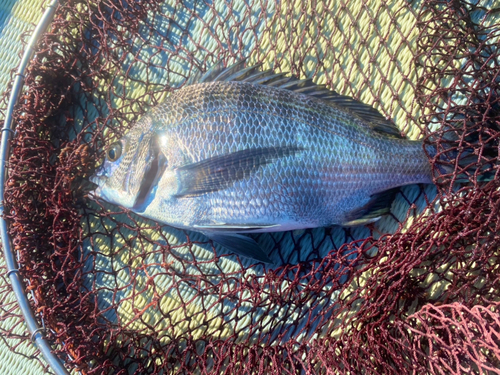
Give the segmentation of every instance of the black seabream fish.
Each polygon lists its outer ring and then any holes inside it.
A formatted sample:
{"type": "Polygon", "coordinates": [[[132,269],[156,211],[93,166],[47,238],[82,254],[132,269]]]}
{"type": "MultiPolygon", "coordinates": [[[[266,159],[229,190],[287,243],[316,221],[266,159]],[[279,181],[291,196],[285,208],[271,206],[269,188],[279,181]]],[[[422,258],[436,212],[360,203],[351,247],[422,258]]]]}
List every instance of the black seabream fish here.
{"type": "Polygon", "coordinates": [[[310,80],[300,80],[270,71],[260,71],[258,66],[244,68],[243,61],[226,68],[220,63],[204,74],[200,74],[182,88],[174,92],[160,105],[153,108],[138,121],[123,138],[108,148],[105,161],[92,178],[98,186],[94,194],[106,201],[126,207],[140,215],[172,226],[201,232],[233,252],[268,263],[269,258],[252,239],[240,233],[272,232],[337,225],[350,226],[374,222],[388,212],[397,188],[410,184],[432,182],[432,171],[421,142],[404,139],[395,125],[371,107],[317,85],[310,80]]]}

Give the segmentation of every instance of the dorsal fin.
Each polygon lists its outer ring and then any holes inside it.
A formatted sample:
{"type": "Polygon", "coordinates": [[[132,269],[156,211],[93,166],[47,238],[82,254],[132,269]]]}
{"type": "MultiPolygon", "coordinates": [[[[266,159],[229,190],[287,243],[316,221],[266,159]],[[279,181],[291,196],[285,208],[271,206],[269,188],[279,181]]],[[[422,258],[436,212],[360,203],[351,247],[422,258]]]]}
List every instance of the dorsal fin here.
{"type": "Polygon", "coordinates": [[[270,86],[296,92],[325,101],[325,102],[347,110],[364,121],[372,130],[390,137],[403,138],[400,131],[393,122],[387,119],[371,106],[363,103],[347,96],[341,95],[332,90],[328,89],[326,85],[317,85],[310,78],[301,80],[294,76],[287,76],[287,73],[276,73],[271,69],[263,71],[259,70],[262,64],[258,64],[254,66],[244,67],[246,60],[240,60],[234,64],[224,68],[224,63],[220,61],[204,73],[196,73],[186,84],[191,84],[222,81],[229,82],[237,82],[237,81],[270,86]]]}
{"type": "MultiPolygon", "coordinates": [[[[255,74],[256,72],[263,73],[259,70],[262,65],[262,63],[252,66],[244,68],[244,66],[246,59],[243,59],[228,67],[224,67],[224,64],[222,60],[217,63],[204,73],[200,71],[190,77],[186,83],[188,85],[199,83],[222,81],[244,81],[247,77],[255,74]]],[[[273,71],[266,71],[269,72],[273,71]]]]}
{"type": "Polygon", "coordinates": [[[369,105],[365,104],[350,97],[336,94],[324,99],[340,107],[349,109],[350,111],[369,123],[370,127],[375,131],[379,133],[397,138],[404,138],[401,134],[401,132],[393,122],[387,119],[375,109],[369,105]]]}

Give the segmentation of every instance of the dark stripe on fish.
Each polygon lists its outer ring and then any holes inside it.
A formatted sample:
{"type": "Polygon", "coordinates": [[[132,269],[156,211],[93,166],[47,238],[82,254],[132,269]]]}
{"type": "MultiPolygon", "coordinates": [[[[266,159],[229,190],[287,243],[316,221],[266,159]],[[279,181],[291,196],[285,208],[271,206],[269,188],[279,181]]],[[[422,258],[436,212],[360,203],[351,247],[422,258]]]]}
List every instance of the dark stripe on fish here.
{"type": "Polygon", "coordinates": [[[194,163],[180,167],[176,169],[179,185],[179,189],[175,197],[179,198],[195,196],[224,189],[230,186],[237,181],[247,178],[261,167],[289,155],[293,155],[305,149],[295,146],[284,146],[282,147],[275,147],[255,148],[238,151],[230,154],[216,156],[194,163]]]}
{"type": "Polygon", "coordinates": [[[151,150],[153,154],[151,163],[147,163],[149,167],[145,173],[141,182],[138,194],[132,209],[137,212],[143,212],[155,196],[158,183],[167,165],[166,159],[160,149],[160,146],[157,142],[157,137],[153,137],[155,140],[151,150]]]}

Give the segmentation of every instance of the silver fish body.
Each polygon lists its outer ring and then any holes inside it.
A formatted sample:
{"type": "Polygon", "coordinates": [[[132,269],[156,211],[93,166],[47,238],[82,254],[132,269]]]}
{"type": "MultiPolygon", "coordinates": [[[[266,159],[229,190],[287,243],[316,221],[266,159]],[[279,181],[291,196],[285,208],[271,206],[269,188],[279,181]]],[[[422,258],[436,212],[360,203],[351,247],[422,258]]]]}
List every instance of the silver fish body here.
{"type": "MultiPolygon", "coordinates": [[[[94,194],[105,200],[124,206],[145,217],[177,227],[201,231],[208,234],[233,236],[237,233],[279,231],[337,225],[353,225],[374,221],[388,209],[392,189],[409,184],[433,182],[431,168],[420,141],[412,141],[400,137],[394,127],[369,107],[335,94],[329,97],[308,94],[306,89],[295,90],[247,80],[201,82],[186,86],[174,92],[160,105],[149,111],[115,146],[112,158],[108,149],[108,157],[93,179],[99,185],[94,194]]],[[[227,248],[233,245],[213,236],[227,248]]]]}

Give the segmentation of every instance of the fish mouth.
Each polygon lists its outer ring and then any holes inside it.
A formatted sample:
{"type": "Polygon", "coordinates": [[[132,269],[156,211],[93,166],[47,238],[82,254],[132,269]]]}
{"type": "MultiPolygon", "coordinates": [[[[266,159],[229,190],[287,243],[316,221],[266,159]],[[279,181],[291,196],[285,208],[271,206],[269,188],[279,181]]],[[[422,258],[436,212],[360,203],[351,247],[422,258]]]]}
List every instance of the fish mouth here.
{"type": "Polygon", "coordinates": [[[96,175],[92,175],[88,180],[95,185],[99,186],[102,179],[102,177],[96,175]]]}
{"type": "Polygon", "coordinates": [[[99,194],[100,189],[98,183],[94,179],[77,176],[71,182],[71,189],[75,198],[87,197],[89,193],[95,195],[99,194]]]}
{"type": "Polygon", "coordinates": [[[104,183],[105,178],[101,176],[93,175],[87,180],[88,186],[89,184],[88,194],[93,196],[96,197],[100,197],[101,191],[101,187],[104,183]]]}

